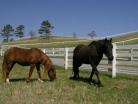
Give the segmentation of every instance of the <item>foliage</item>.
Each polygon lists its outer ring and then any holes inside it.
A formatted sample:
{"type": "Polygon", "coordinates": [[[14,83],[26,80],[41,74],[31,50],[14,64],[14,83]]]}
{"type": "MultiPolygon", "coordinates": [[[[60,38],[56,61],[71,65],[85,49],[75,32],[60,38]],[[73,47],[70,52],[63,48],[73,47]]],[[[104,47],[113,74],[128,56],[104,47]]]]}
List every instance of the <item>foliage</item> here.
{"type": "Polygon", "coordinates": [[[40,29],[38,31],[39,33],[47,37],[48,40],[51,34],[51,30],[54,28],[48,20],[43,20],[45,21],[42,21],[40,29]]]}
{"type": "Polygon", "coordinates": [[[25,29],[24,25],[20,25],[16,28],[15,32],[16,36],[20,38],[24,37],[24,29],[25,29]]]}
{"type": "Polygon", "coordinates": [[[1,32],[1,35],[7,39],[4,39],[8,42],[9,41],[9,37],[13,35],[12,32],[14,32],[14,31],[13,27],[9,24],[6,24],[3,28],[1,32]]]}

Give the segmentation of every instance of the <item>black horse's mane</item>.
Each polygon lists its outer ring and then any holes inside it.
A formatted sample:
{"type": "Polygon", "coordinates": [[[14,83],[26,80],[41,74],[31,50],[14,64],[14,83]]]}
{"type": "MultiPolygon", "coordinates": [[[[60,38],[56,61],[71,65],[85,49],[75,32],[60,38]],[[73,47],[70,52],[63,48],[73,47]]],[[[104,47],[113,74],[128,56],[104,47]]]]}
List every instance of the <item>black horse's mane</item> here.
{"type": "Polygon", "coordinates": [[[87,46],[89,46],[93,45],[97,43],[97,41],[93,41],[87,46]]]}
{"type": "Polygon", "coordinates": [[[105,40],[100,40],[96,41],[92,41],[88,46],[96,45],[101,43],[105,40]]]}

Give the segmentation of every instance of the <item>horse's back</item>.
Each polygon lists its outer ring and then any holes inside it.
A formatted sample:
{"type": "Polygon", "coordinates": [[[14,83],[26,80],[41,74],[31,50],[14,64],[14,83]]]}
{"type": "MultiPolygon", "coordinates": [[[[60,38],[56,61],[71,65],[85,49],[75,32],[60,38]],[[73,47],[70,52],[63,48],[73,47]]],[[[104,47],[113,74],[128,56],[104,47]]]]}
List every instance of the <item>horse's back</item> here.
{"type": "Polygon", "coordinates": [[[85,46],[86,45],[80,44],[77,46],[76,47],[74,50],[74,53],[78,52],[81,48],[85,46]]]}
{"type": "Polygon", "coordinates": [[[93,58],[94,59],[97,55],[97,51],[95,45],[90,46],[88,45],[89,46],[85,45],[78,45],[74,50],[73,59],[74,63],[78,62],[81,63],[90,64],[93,58]]]}
{"type": "Polygon", "coordinates": [[[25,48],[13,47],[9,48],[5,53],[5,55],[9,54],[10,56],[10,54],[15,55],[13,54],[19,55],[24,54],[28,55],[26,54],[38,53],[42,53],[42,51],[41,50],[37,48],[33,48],[29,49],[25,48]]]}
{"type": "Polygon", "coordinates": [[[10,62],[16,62],[20,64],[22,64],[22,63],[24,64],[27,63],[25,64],[30,63],[34,63],[39,61],[42,60],[45,55],[44,54],[40,49],[34,48],[28,49],[16,47],[12,47],[10,48],[6,51],[4,55],[4,59],[10,62]]]}
{"type": "Polygon", "coordinates": [[[88,55],[89,53],[89,55],[95,53],[96,51],[96,47],[94,45],[90,47],[90,46],[80,44],[80,45],[77,46],[74,50],[74,54],[88,55]]]}

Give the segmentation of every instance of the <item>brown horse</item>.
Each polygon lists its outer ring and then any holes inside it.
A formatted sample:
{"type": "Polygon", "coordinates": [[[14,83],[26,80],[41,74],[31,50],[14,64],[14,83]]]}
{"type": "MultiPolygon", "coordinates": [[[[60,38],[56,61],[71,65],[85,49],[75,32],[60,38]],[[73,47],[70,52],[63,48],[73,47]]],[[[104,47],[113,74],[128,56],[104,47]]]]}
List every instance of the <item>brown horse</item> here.
{"type": "Polygon", "coordinates": [[[44,65],[44,72],[47,72],[50,79],[52,82],[55,78],[56,80],[56,71],[54,66],[52,62],[48,56],[39,49],[35,48],[27,49],[15,47],[11,47],[13,48],[10,48],[5,52],[3,62],[2,68],[3,72],[4,81],[9,83],[9,74],[15,63],[17,63],[24,66],[30,66],[28,65],[32,66],[30,68],[29,75],[27,79],[27,81],[30,81],[30,78],[35,67],[36,67],[38,75],[38,80],[42,81],[41,78],[40,68],[40,64],[44,65]]]}

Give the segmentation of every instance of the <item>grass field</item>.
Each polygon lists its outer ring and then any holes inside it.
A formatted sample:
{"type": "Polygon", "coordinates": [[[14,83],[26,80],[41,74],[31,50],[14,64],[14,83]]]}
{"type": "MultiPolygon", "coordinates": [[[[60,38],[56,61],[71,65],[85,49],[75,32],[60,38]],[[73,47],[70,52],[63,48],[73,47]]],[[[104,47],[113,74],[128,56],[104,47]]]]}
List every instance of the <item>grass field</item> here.
{"type": "MultiPolygon", "coordinates": [[[[113,79],[112,79],[110,74],[108,73],[100,73],[100,77],[104,87],[100,88],[99,88],[93,84],[89,84],[88,79],[90,75],[90,72],[86,71],[80,71],[80,73],[81,79],[76,81],[75,81],[68,78],[72,76],[72,71],[70,70],[65,71],[62,67],[56,66],[57,72],[57,80],[53,82],[50,82],[47,76],[43,74],[43,80],[46,82],[42,83],[36,80],[37,76],[36,71],[34,72],[32,77],[32,81],[28,83],[27,84],[26,79],[27,75],[28,77],[29,67],[22,67],[16,64],[10,74],[11,82],[10,84],[3,83],[1,71],[1,66],[0,69],[0,104],[138,104],[138,76],[134,76],[122,74],[117,74],[117,78],[113,79]]],[[[76,40],[68,39],[67,39],[67,41],[74,41],[74,42],[62,44],[56,44],[44,45],[44,47],[58,47],[74,46],[80,43],[75,43],[76,40]]],[[[33,40],[31,38],[31,42],[30,40],[25,41],[21,41],[10,43],[7,44],[15,44],[32,43],[41,42],[46,43],[45,39],[33,40]]],[[[65,40],[60,38],[61,39],[50,40],[51,42],[55,42],[59,41],[61,42],[65,40]]],[[[35,47],[43,47],[42,45],[35,45],[35,47]]],[[[2,65],[2,59],[0,56],[0,65],[2,65]]],[[[89,42],[85,42],[85,44],[87,44],[91,41],[87,41],[89,42]]],[[[137,33],[133,35],[138,36],[137,33]]],[[[116,40],[120,40],[117,37],[116,40]]]]}
{"type": "MultiPolygon", "coordinates": [[[[81,79],[76,81],[68,78],[73,75],[71,70],[66,71],[61,67],[56,66],[57,72],[57,78],[54,82],[50,82],[47,76],[43,74],[43,80],[45,80],[46,81],[42,83],[36,80],[37,77],[36,70],[33,74],[31,82],[27,83],[26,80],[27,75],[29,70],[27,69],[30,67],[22,67],[18,65],[15,65],[15,66],[10,74],[11,81],[10,85],[3,82],[2,77],[0,77],[0,104],[137,104],[138,102],[138,76],[121,75],[117,75],[117,78],[113,79],[112,79],[110,74],[108,73],[100,73],[101,80],[104,86],[104,87],[99,88],[97,87],[93,84],[89,84],[88,82],[88,78],[90,74],[90,72],[86,71],[81,71],[80,73],[81,79]]],[[[2,76],[1,73],[1,67],[0,70],[0,76],[2,76]]],[[[1,62],[0,60],[0,64],[1,66],[1,62]]]]}
{"type": "Polygon", "coordinates": [[[138,32],[132,32],[134,33],[129,33],[125,35],[119,36],[114,37],[113,40],[115,42],[124,41],[132,39],[136,39],[134,40],[133,40],[125,42],[125,44],[138,44],[138,32]]]}

